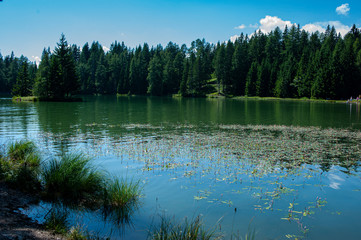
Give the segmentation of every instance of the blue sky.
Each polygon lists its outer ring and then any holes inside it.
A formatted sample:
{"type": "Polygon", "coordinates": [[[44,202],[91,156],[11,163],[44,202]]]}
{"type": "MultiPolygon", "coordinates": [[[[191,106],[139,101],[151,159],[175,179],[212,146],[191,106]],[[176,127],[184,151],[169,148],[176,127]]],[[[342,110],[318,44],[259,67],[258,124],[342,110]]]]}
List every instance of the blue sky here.
{"type": "Polygon", "coordinates": [[[39,57],[44,47],[49,47],[53,50],[60,37],[60,33],[64,33],[69,43],[74,43],[82,47],[87,42],[99,41],[107,49],[113,41],[124,41],[127,46],[134,47],[145,42],[151,45],[161,44],[165,46],[170,40],[180,45],[184,43],[188,45],[198,38],[204,38],[209,42],[214,43],[227,40],[243,32],[251,35],[257,29],[267,32],[278,26],[282,28],[286,25],[297,24],[309,31],[322,30],[329,24],[335,25],[337,30],[343,34],[355,23],[357,27],[361,27],[361,1],[312,1],[308,0],[298,1],[271,1],[259,0],[255,1],[227,0],[180,0],[176,1],[156,0],[105,0],[101,1],[83,0],[3,0],[0,4],[0,51],[3,56],[9,55],[13,50],[16,56],[25,55],[32,61],[39,57]]]}

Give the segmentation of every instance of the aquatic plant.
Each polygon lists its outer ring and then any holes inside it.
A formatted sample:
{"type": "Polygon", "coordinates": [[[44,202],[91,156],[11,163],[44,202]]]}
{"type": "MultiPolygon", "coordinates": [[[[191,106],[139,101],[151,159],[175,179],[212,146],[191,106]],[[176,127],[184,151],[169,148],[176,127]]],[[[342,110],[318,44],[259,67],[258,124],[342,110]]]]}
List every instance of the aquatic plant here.
{"type": "Polygon", "coordinates": [[[157,240],[203,240],[216,239],[220,239],[223,237],[219,234],[215,234],[215,230],[210,230],[208,231],[204,230],[202,222],[200,216],[190,220],[190,221],[185,217],[184,222],[180,223],[169,217],[162,216],[159,226],[153,226],[149,233],[148,239],[157,240]]]}
{"type": "Polygon", "coordinates": [[[111,238],[105,237],[101,237],[96,234],[93,233],[88,231],[84,226],[77,225],[77,226],[71,228],[68,232],[66,236],[67,240],[107,240],[111,238]]]}
{"type": "Polygon", "coordinates": [[[60,234],[66,234],[69,228],[68,215],[67,211],[63,208],[56,207],[51,209],[50,210],[45,217],[45,221],[44,223],[45,229],[54,231],[55,233],[60,234]]]}
{"type": "Polygon", "coordinates": [[[113,222],[120,223],[125,223],[129,222],[130,217],[135,210],[139,208],[139,200],[141,196],[140,192],[141,192],[140,182],[132,180],[133,181],[128,181],[125,179],[111,178],[108,182],[105,190],[104,207],[104,214],[106,218],[112,218],[113,222]]]}
{"type": "Polygon", "coordinates": [[[70,240],[87,240],[89,239],[80,226],[75,226],[77,227],[72,227],[69,232],[67,236],[67,239],[70,240]]]}
{"type": "Polygon", "coordinates": [[[44,168],[42,174],[42,178],[44,182],[44,193],[47,198],[61,200],[65,202],[90,203],[96,204],[101,199],[104,197],[104,192],[106,180],[105,173],[92,164],[90,159],[81,154],[69,154],[57,159],[52,159],[44,168]]]}
{"type": "Polygon", "coordinates": [[[246,233],[243,238],[239,232],[235,234],[234,233],[231,237],[231,240],[255,240],[256,238],[256,233],[254,229],[252,230],[249,228],[247,233],[246,233]]]}

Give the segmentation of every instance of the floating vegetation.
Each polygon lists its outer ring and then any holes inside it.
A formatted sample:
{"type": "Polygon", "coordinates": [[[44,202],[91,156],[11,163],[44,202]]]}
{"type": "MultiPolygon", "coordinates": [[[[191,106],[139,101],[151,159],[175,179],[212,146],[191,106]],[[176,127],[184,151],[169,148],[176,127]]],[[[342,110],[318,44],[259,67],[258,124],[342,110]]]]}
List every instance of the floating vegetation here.
{"type": "MultiPolygon", "coordinates": [[[[118,130],[120,134],[99,137],[96,131],[84,133],[78,132],[71,136],[48,133],[55,141],[69,141],[72,145],[86,150],[88,155],[105,156],[119,160],[119,164],[133,171],[133,174],[143,174],[145,181],[151,178],[168,176],[169,182],[179,183],[180,190],[191,194],[183,197],[197,206],[203,206],[207,209],[216,208],[224,211],[236,209],[253,209],[254,215],[270,213],[279,224],[292,223],[299,231],[291,230],[281,236],[288,238],[299,239],[308,235],[312,229],[312,225],[317,214],[325,214],[325,209],[337,216],[338,209],[329,210],[324,189],[329,188],[337,190],[342,187],[343,181],[338,175],[348,176],[361,179],[359,171],[361,151],[361,132],[342,129],[326,129],[315,127],[269,126],[259,125],[217,125],[213,126],[175,125],[157,126],[147,125],[116,125],[108,126],[96,124],[87,126],[105,132],[111,128],[113,131],[118,130]],[[318,190],[306,196],[302,196],[303,190],[312,188],[318,190]],[[248,206],[242,206],[246,202],[248,206]]],[[[360,190],[359,185],[355,185],[351,191],[358,195],[360,190]]]]}

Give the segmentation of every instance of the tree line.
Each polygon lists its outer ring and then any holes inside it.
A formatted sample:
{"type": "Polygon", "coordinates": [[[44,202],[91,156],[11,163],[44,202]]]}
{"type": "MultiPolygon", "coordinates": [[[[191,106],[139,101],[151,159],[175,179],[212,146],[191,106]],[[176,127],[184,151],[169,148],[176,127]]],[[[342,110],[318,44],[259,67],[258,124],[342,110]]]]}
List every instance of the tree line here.
{"type": "Polygon", "coordinates": [[[150,48],[147,43],[132,49],[117,41],[111,44],[110,50],[105,52],[99,42],[85,43],[83,47],[68,44],[63,33],[53,53],[49,48],[43,50],[41,61],[38,67],[23,56],[16,58],[14,54],[4,57],[0,56],[0,92],[10,92],[14,95],[24,96],[33,94],[42,97],[67,97],[77,94],[127,94],[163,96],[177,94],[184,96],[203,96],[211,93],[229,96],[250,96],[303,98],[344,99],[361,94],[361,34],[359,29],[354,25],[344,37],[337,33],[334,27],[328,26],[324,33],[308,33],[295,24],[283,31],[278,28],[267,34],[258,31],[250,36],[242,34],[233,42],[231,41],[214,44],[198,39],[192,42],[190,47],[169,42],[166,47],[159,45],[150,48]]]}

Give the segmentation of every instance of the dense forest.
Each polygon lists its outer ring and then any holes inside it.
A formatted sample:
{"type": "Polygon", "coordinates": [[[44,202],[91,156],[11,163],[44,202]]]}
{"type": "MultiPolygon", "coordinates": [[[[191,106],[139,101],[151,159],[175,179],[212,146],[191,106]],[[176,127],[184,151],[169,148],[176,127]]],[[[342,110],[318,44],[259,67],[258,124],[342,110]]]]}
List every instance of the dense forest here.
{"type": "Polygon", "coordinates": [[[150,48],[147,43],[134,49],[127,47],[124,43],[114,42],[106,53],[98,42],[87,43],[81,48],[76,45],[69,45],[63,34],[54,51],[44,48],[39,66],[22,56],[18,58],[13,55],[3,57],[0,53],[0,91],[21,96],[34,95],[44,97],[62,97],[77,94],[117,94],[155,95],[159,96],[177,94],[184,96],[204,96],[211,93],[229,96],[257,96],[266,97],[271,96],[280,97],[303,98],[344,99],[361,94],[361,32],[354,25],[348,34],[343,37],[337,33],[334,27],[328,27],[324,33],[309,33],[295,25],[282,31],[278,28],[267,34],[258,31],[250,36],[241,34],[235,42],[220,42],[215,45],[199,39],[191,43],[190,48],[185,45],[180,46],[171,42],[164,48],[160,45],[150,48]]]}

